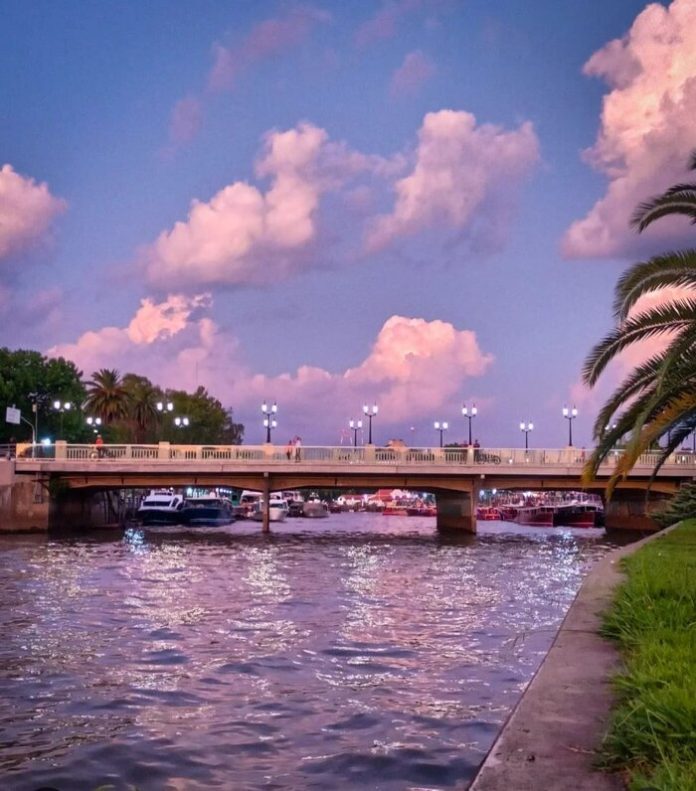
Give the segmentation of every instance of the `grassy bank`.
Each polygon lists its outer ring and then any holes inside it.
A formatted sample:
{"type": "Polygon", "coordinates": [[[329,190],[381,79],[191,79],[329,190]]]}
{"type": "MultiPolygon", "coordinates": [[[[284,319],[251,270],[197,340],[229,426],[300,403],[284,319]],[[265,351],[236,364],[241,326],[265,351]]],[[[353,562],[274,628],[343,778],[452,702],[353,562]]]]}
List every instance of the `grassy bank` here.
{"type": "Polygon", "coordinates": [[[619,590],[614,606],[605,618],[604,634],[619,642],[626,670],[617,680],[618,704],[614,712],[610,732],[605,743],[605,757],[610,767],[628,770],[631,791],[652,789],[662,791],[696,791],[696,519],[691,519],[670,533],[645,546],[625,561],[628,580],[619,590]]]}

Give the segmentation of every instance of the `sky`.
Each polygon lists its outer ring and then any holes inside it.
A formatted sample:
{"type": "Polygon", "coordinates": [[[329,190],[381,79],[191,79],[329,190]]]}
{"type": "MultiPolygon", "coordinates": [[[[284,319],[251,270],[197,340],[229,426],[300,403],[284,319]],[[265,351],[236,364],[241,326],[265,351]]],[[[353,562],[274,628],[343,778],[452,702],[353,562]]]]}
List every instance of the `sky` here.
{"type": "Polygon", "coordinates": [[[438,444],[434,421],[448,421],[447,443],[468,440],[462,406],[478,406],[472,434],[485,447],[521,447],[520,421],[534,422],[529,447],[562,447],[569,440],[563,405],[577,406],[573,444],[589,446],[597,408],[646,349],[631,350],[610,369],[598,387],[589,392],[580,379],[584,357],[612,326],[613,286],[628,264],[687,243],[689,224],[668,219],[638,236],[628,225],[635,205],[685,177],[689,152],[696,146],[696,0],[646,4],[632,0],[580,3],[569,0],[361,0],[302,3],[267,0],[215,0],[100,3],[0,0],[0,344],[72,359],[87,379],[101,367],[144,375],[160,386],[191,391],[202,385],[244,424],[247,444],[265,440],[260,404],[278,402],[276,442],[299,434],[306,446],[351,442],[348,420],[361,418],[363,403],[379,405],[372,436],[379,444],[396,437],[418,447],[438,444]]]}

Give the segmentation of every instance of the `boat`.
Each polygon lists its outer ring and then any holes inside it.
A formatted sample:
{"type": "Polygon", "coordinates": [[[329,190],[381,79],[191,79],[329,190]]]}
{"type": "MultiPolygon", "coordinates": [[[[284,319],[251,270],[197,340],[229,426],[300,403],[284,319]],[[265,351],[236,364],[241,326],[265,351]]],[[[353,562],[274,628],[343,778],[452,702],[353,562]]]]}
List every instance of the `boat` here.
{"type": "Polygon", "coordinates": [[[304,500],[300,491],[294,490],[289,490],[287,491],[283,491],[280,496],[285,499],[288,505],[288,517],[299,517],[303,515],[304,500]]]}
{"type": "Polygon", "coordinates": [[[476,516],[477,520],[488,521],[501,520],[501,514],[498,508],[490,506],[478,506],[476,510],[476,516]]]}
{"type": "Polygon", "coordinates": [[[329,516],[329,508],[326,503],[317,499],[312,499],[303,503],[303,516],[307,518],[323,518],[329,516]]]}
{"type": "Polygon", "coordinates": [[[560,526],[579,527],[590,527],[601,526],[603,523],[603,508],[597,506],[591,503],[570,503],[566,505],[557,506],[554,513],[554,525],[560,526]]]}
{"type": "Polygon", "coordinates": [[[185,501],[183,495],[174,493],[168,490],[151,490],[149,494],[143,499],[136,513],[138,519],[144,524],[181,524],[185,501]]]}
{"type": "Polygon", "coordinates": [[[543,526],[553,527],[554,523],[554,506],[550,505],[541,505],[537,506],[528,506],[518,508],[514,521],[520,525],[543,526]]]}
{"type": "Polygon", "coordinates": [[[232,523],[236,517],[231,501],[215,493],[211,493],[187,498],[182,512],[182,520],[186,525],[214,526],[232,523]]]}
{"type": "Polygon", "coordinates": [[[239,500],[239,504],[233,508],[236,518],[243,518],[241,519],[251,518],[258,505],[262,496],[260,492],[247,490],[243,490],[239,500]]]}
{"type": "MultiPolygon", "coordinates": [[[[272,495],[269,500],[269,521],[274,522],[284,521],[288,514],[289,508],[286,500],[278,496],[272,495]]],[[[251,517],[254,521],[263,521],[265,504],[263,499],[259,499],[255,505],[251,517]]]]}

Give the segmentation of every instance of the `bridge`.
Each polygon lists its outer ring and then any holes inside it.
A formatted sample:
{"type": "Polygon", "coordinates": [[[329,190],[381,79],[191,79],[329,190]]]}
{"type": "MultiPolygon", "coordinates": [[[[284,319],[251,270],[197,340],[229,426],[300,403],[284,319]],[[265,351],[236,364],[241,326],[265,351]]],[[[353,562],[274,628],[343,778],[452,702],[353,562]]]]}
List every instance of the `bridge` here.
{"type": "MultiPolygon", "coordinates": [[[[621,451],[613,451],[590,486],[582,486],[581,475],[588,451],[570,447],[561,449],[465,448],[350,447],[302,446],[299,458],[276,445],[178,445],[167,443],[93,446],[58,441],[50,446],[18,445],[13,474],[16,480],[39,482],[53,494],[55,518],[85,519],[85,504],[91,494],[115,489],[195,486],[200,487],[224,486],[261,491],[266,495],[275,490],[307,488],[401,488],[435,493],[438,500],[438,529],[460,529],[476,532],[475,509],[480,488],[539,490],[546,489],[582,489],[602,493],[613,471],[621,451]]],[[[607,527],[655,527],[645,512],[647,488],[653,497],[673,494],[684,481],[696,479],[696,453],[673,453],[651,484],[651,476],[659,455],[655,452],[641,456],[628,478],[620,482],[607,514],[607,527]]]]}

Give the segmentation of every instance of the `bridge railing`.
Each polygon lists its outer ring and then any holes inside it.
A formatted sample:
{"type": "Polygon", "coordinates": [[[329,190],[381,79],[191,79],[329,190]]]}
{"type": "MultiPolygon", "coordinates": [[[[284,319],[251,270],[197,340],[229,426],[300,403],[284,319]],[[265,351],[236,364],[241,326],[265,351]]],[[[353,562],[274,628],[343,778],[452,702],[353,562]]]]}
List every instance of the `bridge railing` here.
{"type": "MultiPolygon", "coordinates": [[[[474,468],[486,466],[515,469],[526,468],[582,468],[592,451],[570,447],[560,449],[482,448],[422,448],[362,446],[304,446],[297,450],[270,444],[256,446],[246,445],[177,445],[164,442],[156,444],[111,444],[98,447],[92,444],[70,444],[60,441],[50,445],[18,444],[16,452],[17,463],[32,459],[70,461],[171,464],[192,461],[199,463],[272,464],[301,463],[305,465],[393,465],[413,467],[453,466],[474,468]]],[[[682,451],[672,454],[664,468],[696,474],[696,454],[682,451]]],[[[636,465],[637,470],[652,470],[659,459],[659,453],[647,453],[640,457],[636,465]]],[[[620,458],[621,451],[612,451],[600,469],[609,472],[620,458]]]]}

